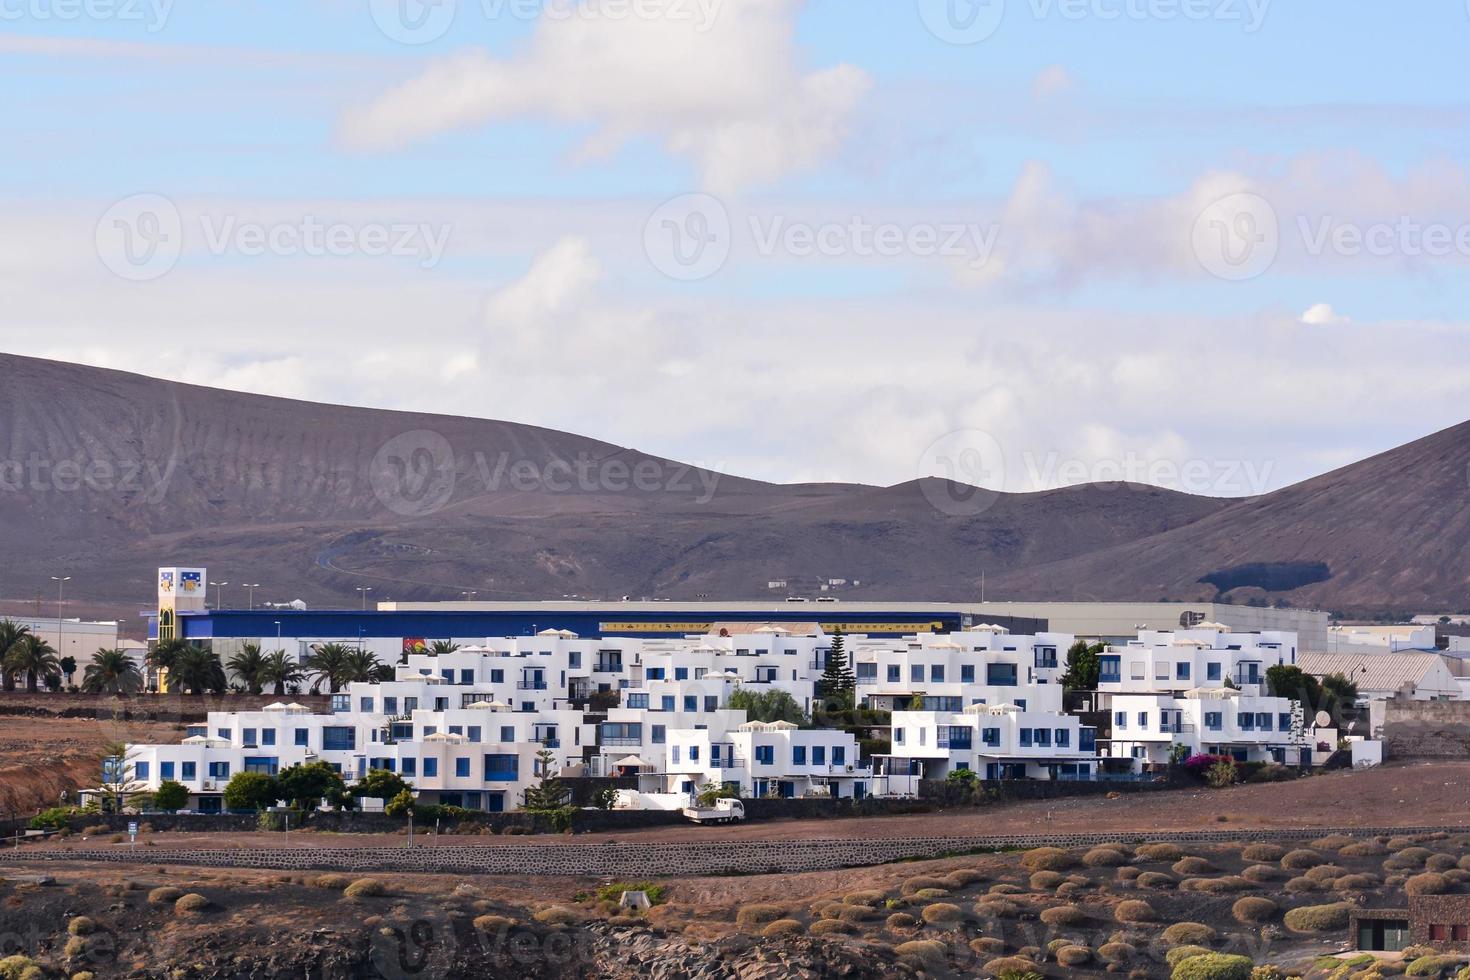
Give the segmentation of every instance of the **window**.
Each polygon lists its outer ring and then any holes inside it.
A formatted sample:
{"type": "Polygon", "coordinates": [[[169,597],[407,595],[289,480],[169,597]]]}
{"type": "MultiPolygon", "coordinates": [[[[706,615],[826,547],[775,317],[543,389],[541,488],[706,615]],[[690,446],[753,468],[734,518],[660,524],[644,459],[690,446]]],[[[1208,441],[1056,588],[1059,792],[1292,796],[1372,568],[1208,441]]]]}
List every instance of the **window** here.
{"type": "Polygon", "coordinates": [[[975,668],[973,664],[962,664],[960,668],[961,683],[974,683],[975,677],[975,668]]]}
{"type": "MultiPolygon", "coordinates": [[[[278,771],[278,759],[274,757],[243,757],[243,771],[267,775],[276,775],[278,771]]],[[[379,768],[386,768],[391,770],[391,760],[383,760],[379,768]]]]}
{"type": "Polygon", "coordinates": [[[474,669],[464,668],[459,671],[460,680],[460,684],[465,685],[470,685],[474,683],[474,669]]]}
{"type": "Polygon", "coordinates": [[[1267,732],[1271,731],[1272,725],[1272,717],[1270,713],[1256,713],[1256,726],[1258,730],[1267,732]]]}
{"type": "Polygon", "coordinates": [[[859,663],[855,665],[855,670],[856,678],[859,683],[871,683],[876,682],[877,674],[877,663],[859,663]]]}
{"type": "Polygon", "coordinates": [[[903,744],[905,740],[905,733],[903,728],[895,728],[893,731],[893,740],[894,744],[903,744]]]}
{"type": "Polygon", "coordinates": [[[304,728],[296,728],[294,731],[294,745],[301,747],[305,747],[309,745],[309,730],[304,728]]]}
{"type": "Polygon", "coordinates": [[[1099,656],[1100,667],[1099,683],[1118,683],[1121,679],[1121,657],[1115,656],[1099,656]]]}
{"type": "Polygon", "coordinates": [[[666,712],[673,712],[675,709],[675,698],[671,695],[665,695],[661,697],[660,710],[666,712]]]}
{"type": "Polygon", "coordinates": [[[417,772],[417,760],[414,758],[405,758],[401,760],[401,774],[404,776],[416,776],[417,772]]]}
{"type": "Polygon", "coordinates": [[[712,695],[706,695],[704,699],[704,712],[713,712],[718,710],[719,704],[718,696],[712,695]]]}
{"type": "Polygon", "coordinates": [[[689,671],[687,667],[677,667],[675,670],[675,680],[680,681],[687,680],[689,676],[689,671]]]}
{"type": "Polygon", "coordinates": [[[1055,743],[1057,747],[1062,748],[1069,747],[1070,737],[1069,729],[1055,729],[1055,743]]]}
{"type": "Polygon", "coordinates": [[[519,771],[519,757],[513,754],[486,754],[484,758],[484,780],[489,781],[514,781],[518,779],[519,771]]]}
{"type": "Polygon", "coordinates": [[[185,761],[181,763],[181,778],[187,781],[196,779],[196,762],[185,761]]]}
{"type": "Polygon", "coordinates": [[[232,729],[222,728],[217,730],[217,735],[221,740],[230,741],[232,738],[232,729]]]}
{"type": "Polygon", "coordinates": [[[649,695],[646,693],[630,693],[627,697],[626,701],[627,707],[632,708],[647,709],[649,705],[649,695]]]}
{"type": "Polygon", "coordinates": [[[1191,677],[1191,664],[1188,662],[1178,662],[1176,665],[1176,680],[1188,681],[1191,677]]]}
{"type": "Polygon", "coordinates": [[[374,709],[374,699],[371,697],[360,697],[359,710],[364,713],[371,713],[374,709]]]}
{"type": "Polygon", "coordinates": [[[418,697],[405,697],[403,710],[405,714],[411,714],[418,706],[418,697]]]}
{"type": "Polygon", "coordinates": [[[806,766],[807,756],[806,746],[792,746],[792,762],[793,766],[806,766]]]}
{"type": "Polygon", "coordinates": [[[277,733],[275,729],[263,729],[261,732],[261,744],[267,746],[272,746],[276,745],[276,739],[277,733]]]}
{"type": "Polygon", "coordinates": [[[441,669],[440,674],[442,679],[448,682],[453,682],[454,673],[452,669],[441,669]]]}
{"type": "Polygon", "coordinates": [[[912,682],[922,683],[924,679],[924,675],[923,666],[918,664],[911,665],[910,676],[912,682]]]}
{"type": "Polygon", "coordinates": [[[448,733],[452,735],[457,735],[464,736],[463,725],[450,725],[448,728],[448,733]]]}
{"type": "Polygon", "coordinates": [[[1447,926],[1443,924],[1431,924],[1429,928],[1429,938],[1431,942],[1443,942],[1448,940],[1449,936],[1449,930],[1447,926]]]}
{"type": "Polygon", "coordinates": [[[1168,680],[1170,676],[1169,664],[1166,662],[1160,662],[1155,664],[1155,679],[1162,681],[1168,680]]]}
{"type": "Polygon", "coordinates": [[[681,757],[682,749],[680,745],[676,744],[670,747],[670,755],[672,764],[677,765],[681,762],[681,757]]]}
{"type": "Polygon", "coordinates": [[[698,711],[698,699],[696,695],[685,695],[683,699],[683,709],[685,712],[694,713],[698,711]]]}
{"type": "Polygon", "coordinates": [[[760,764],[769,765],[774,765],[774,746],[770,745],[759,745],[754,748],[755,761],[760,764]]]}
{"type": "Polygon", "coordinates": [[[997,727],[988,727],[982,729],[982,743],[988,746],[999,746],[1001,741],[1001,730],[997,727]]]}
{"type": "Polygon", "coordinates": [[[1017,686],[1017,667],[1013,664],[993,664],[987,664],[986,674],[987,678],[986,683],[992,686],[1017,686]]]}
{"type": "Polygon", "coordinates": [[[841,746],[833,746],[831,754],[833,766],[845,765],[845,747],[841,746]]]}
{"type": "Polygon", "coordinates": [[[1034,650],[1034,667],[1043,669],[1056,668],[1058,664],[1057,651],[1055,647],[1036,647],[1034,650]]]}
{"type": "Polygon", "coordinates": [[[900,681],[901,677],[900,666],[895,664],[891,664],[887,666],[886,677],[887,681],[891,683],[896,683],[900,681]]]}
{"type": "Polygon", "coordinates": [[[1127,729],[1127,713],[1124,711],[1117,711],[1115,714],[1115,718],[1114,723],[1116,728],[1121,729],[1127,729]]]}
{"type": "Polygon", "coordinates": [[[1452,941],[1461,943],[1470,941],[1470,925],[1462,924],[1452,926],[1452,941]]]}
{"type": "Polygon", "coordinates": [[[1046,728],[1038,728],[1034,730],[1035,744],[1038,747],[1050,747],[1052,731],[1046,728]]]}
{"type": "Polygon", "coordinates": [[[1220,681],[1222,678],[1222,665],[1218,662],[1211,662],[1207,664],[1207,681],[1220,681]]]}
{"type": "Polygon", "coordinates": [[[457,757],[455,760],[455,776],[459,778],[466,778],[470,776],[470,759],[467,757],[457,757]]]}
{"type": "Polygon", "coordinates": [[[351,727],[324,727],[322,731],[324,751],[347,751],[355,749],[355,729],[351,727]]]}
{"type": "Polygon", "coordinates": [[[826,749],[822,746],[814,746],[811,750],[811,762],[813,766],[826,766],[826,749]]]}
{"type": "Polygon", "coordinates": [[[209,764],[209,774],[210,778],[223,780],[229,778],[230,772],[230,764],[227,762],[213,762],[209,764]]]}
{"type": "Polygon", "coordinates": [[[1237,714],[1237,727],[1243,731],[1254,731],[1254,723],[1255,715],[1249,712],[1243,712],[1237,714]]]}
{"type": "Polygon", "coordinates": [[[350,695],[346,694],[333,694],[331,697],[331,709],[333,713],[345,712],[350,710],[350,695]]]}
{"type": "Polygon", "coordinates": [[[242,744],[246,747],[252,747],[258,745],[257,730],[253,728],[246,728],[242,730],[242,744]]]}
{"type": "Polygon", "coordinates": [[[434,706],[434,710],[439,711],[443,711],[448,710],[449,700],[447,697],[435,698],[434,706]]]}
{"type": "Polygon", "coordinates": [[[438,775],[438,760],[433,758],[425,758],[423,761],[423,775],[427,778],[436,778],[438,775]]]}
{"type": "Polygon", "coordinates": [[[581,651],[569,651],[568,656],[569,660],[568,661],[569,667],[573,669],[580,669],[581,665],[581,651]]]}
{"type": "Polygon", "coordinates": [[[1032,746],[1032,729],[1028,728],[1019,728],[1019,743],[1021,748],[1028,748],[1032,746]]]}
{"type": "Polygon", "coordinates": [[[1287,732],[1291,730],[1291,713],[1278,713],[1278,731],[1287,732]]]}
{"type": "Polygon", "coordinates": [[[149,778],[150,770],[150,763],[141,761],[135,764],[135,777],[139,780],[145,780],[149,778]]]}
{"type": "Polygon", "coordinates": [[[689,748],[689,760],[692,762],[698,762],[700,757],[699,745],[691,745],[689,748]]]}
{"type": "Polygon", "coordinates": [[[936,664],[930,666],[930,683],[943,683],[945,679],[945,669],[944,665],[936,664]]]}
{"type": "Polygon", "coordinates": [[[491,684],[500,684],[504,682],[504,669],[492,669],[490,673],[491,684]]]}
{"type": "Polygon", "coordinates": [[[1147,711],[1140,711],[1137,715],[1137,723],[1139,728],[1147,729],[1149,716],[1147,711]]]}
{"type": "Polygon", "coordinates": [[[665,668],[659,667],[651,667],[647,669],[647,679],[653,681],[661,681],[666,679],[665,674],[665,668]]]}
{"type": "Polygon", "coordinates": [[[172,780],[175,775],[175,762],[160,762],[160,778],[163,780],[172,780]]]}
{"type": "Polygon", "coordinates": [[[1222,712],[1204,712],[1204,719],[1205,727],[1211,731],[1221,731],[1223,726],[1222,712]]]}

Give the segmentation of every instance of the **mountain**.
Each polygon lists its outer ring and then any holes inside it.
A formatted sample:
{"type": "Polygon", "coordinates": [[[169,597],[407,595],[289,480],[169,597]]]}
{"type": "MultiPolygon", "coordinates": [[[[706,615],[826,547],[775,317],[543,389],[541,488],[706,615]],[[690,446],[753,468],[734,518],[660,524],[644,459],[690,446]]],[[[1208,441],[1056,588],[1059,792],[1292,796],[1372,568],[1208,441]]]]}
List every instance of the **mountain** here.
{"type": "Polygon", "coordinates": [[[1087,554],[1015,570],[997,577],[994,594],[1032,598],[1208,598],[1223,593],[1235,601],[1287,601],[1292,604],[1358,612],[1450,610],[1464,608],[1470,588],[1470,423],[1465,423],[1291,487],[1225,508],[1157,534],[1087,554]]]}
{"type": "Polygon", "coordinates": [[[597,440],[523,424],[327,405],[205,388],[96,368],[0,354],[0,520],[7,571],[0,579],[0,600],[52,594],[51,575],[70,575],[69,596],[147,605],[159,564],[205,564],[216,581],[261,582],[258,600],[304,599],[316,607],[358,600],[357,587],[370,585],[374,599],[456,598],[470,590],[481,598],[769,596],[768,581],[785,579],[796,592],[812,592],[820,580],[843,578],[861,583],[843,594],[868,597],[962,599],[978,597],[981,577],[1066,561],[1187,526],[1227,509],[1230,503],[1148,487],[1099,484],[1033,494],[993,494],[934,479],[884,488],[846,484],[777,485],[712,472],[597,440]]]}

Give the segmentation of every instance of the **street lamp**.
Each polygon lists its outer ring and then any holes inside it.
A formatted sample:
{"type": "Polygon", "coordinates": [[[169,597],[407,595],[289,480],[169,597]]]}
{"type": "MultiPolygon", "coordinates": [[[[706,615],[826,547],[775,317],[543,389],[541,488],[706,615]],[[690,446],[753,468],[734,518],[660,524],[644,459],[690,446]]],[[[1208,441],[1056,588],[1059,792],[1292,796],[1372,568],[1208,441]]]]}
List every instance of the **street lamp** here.
{"type": "Polygon", "coordinates": [[[355,591],[358,591],[361,597],[361,608],[364,612],[366,609],[366,605],[367,593],[373,590],[372,587],[356,587],[355,591]]]}
{"type": "Polygon", "coordinates": [[[216,611],[222,609],[222,591],[223,587],[229,584],[227,581],[215,582],[217,589],[216,611]]]}
{"type": "Polygon", "coordinates": [[[249,591],[249,610],[253,612],[253,598],[254,590],[259,587],[259,583],[241,583],[243,587],[247,588],[249,591]]]}
{"type": "Polygon", "coordinates": [[[71,576],[58,577],[51,575],[51,580],[58,582],[57,624],[58,628],[58,639],[57,648],[60,655],[65,656],[64,643],[64,629],[62,616],[64,584],[71,579],[71,576]]]}
{"type": "Polygon", "coordinates": [[[462,591],[461,595],[467,602],[472,600],[478,595],[478,591],[462,591]]]}

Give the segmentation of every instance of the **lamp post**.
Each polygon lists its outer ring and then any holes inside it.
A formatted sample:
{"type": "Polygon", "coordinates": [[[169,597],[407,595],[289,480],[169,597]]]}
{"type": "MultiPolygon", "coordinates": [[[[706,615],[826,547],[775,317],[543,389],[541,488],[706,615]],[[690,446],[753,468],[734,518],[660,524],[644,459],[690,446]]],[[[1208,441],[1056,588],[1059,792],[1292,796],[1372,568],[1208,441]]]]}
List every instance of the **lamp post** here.
{"type": "Polygon", "coordinates": [[[372,587],[356,587],[355,590],[359,592],[361,599],[361,610],[366,611],[366,605],[367,593],[372,591],[372,587]]]}
{"type": "Polygon", "coordinates": [[[249,590],[249,610],[253,612],[253,600],[254,590],[259,587],[259,583],[242,583],[242,586],[249,590]]]}
{"type": "Polygon", "coordinates": [[[57,651],[59,655],[65,656],[64,643],[64,628],[62,615],[63,603],[64,584],[71,579],[71,576],[58,577],[51,576],[52,580],[58,582],[57,624],[58,630],[58,636],[57,651]]]}
{"type": "Polygon", "coordinates": [[[222,609],[222,591],[223,587],[229,584],[227,581],[213,583],[217,586],[216,610],[222,609]]]}

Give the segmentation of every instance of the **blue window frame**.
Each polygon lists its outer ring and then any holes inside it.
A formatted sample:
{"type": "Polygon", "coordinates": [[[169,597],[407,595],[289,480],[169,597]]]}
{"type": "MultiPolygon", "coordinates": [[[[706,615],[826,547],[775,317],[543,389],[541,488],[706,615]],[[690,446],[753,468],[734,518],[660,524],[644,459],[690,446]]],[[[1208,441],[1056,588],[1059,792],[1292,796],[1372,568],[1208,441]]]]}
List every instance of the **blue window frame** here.
{"type": "Polygon", "coordinates": [[[1019,741],[1020,747],[1025,748],[1032,746],[1032,729],[1028,728],[1019,728],[1019,741]]]}
{"type": "Polygon", "coordinates": [[[1121,679],[1121,657],[1117,655],[1101,655],[1099,659],[1100,668],[1099,677],[1099,683],[1118,683],[1121,679]]]}
{"type": "Polygon", "coordinates": [[[1137,715],[1137,723],[1139,728],[1147,729],[1148,725],[1148,712],[1144,711],[1140,711],[1137,715]]]}
{"type": "Polygon", "coordinates": [[[1037,747],[1050,747],[1052,743],[1052,730],[1047,728],[1036,728],[1034,731],[1034,742],[1037,747]]]}
{"type": "Polygon", "coordinates": [[[1206,729],[1212,731],[1221,731],[1223,726],[1222,712],[1204,712],[1204,721],[1206,729]]]}
{"type": "Polygon", "coordinates": [[[473,669],[467,668],[461,668],[459,674],[461,685],[470,685],[474,683],[474,673],[473,669]]]}
{"type": "Polygon", "coordinates": [[[814,746],[811,750],[811,763],[815,766],[826,766],[826,749],[822,746],[814,746]]]}
{"type": "Polygon", "coordinates": [[[671,712],[675,711],[675,697],[671,695],[663,695],[661,698],[660,710],[664,712],[671,712]]]}
{"type": "Polygon", "coordinates": [[[945,670],[944,665],[936,664],[930,666],[930,683],[942,683],[945,679],[945,670]]]}
{"type": "Polygon", "coordinates": [[[1220,681],[1222,678],[1222,664],[1218,662],[1209,662],[1207,665],[1207,681],[1220,681]]]}
{"type": "Polygon", "coordinates": [[[457,757],[455,760],[455,776],[461,778],[466,778],[470,776],[470,759],[467,757],[457,757]]]}
{"type": "Polygon", "coordinates": [[[185,761],[181,763],[181,778],[187,781],[196,779],[197,770],[196,762],[185,761]]]}
{"type": "Polygon", "coordinates": [[[807,754],[806,747],[798,745],[792,747],[792,762],[793,766],[806,766],[807,754]]]}
{"type": "Polygon", "coordinates": [[[172,780],[175,776],[175,763],[170,761],[160,762],[160,778],[163,780],[172,780]]]}
{"type": "Polygon", "coordinates": [[[273,746],[277,744],[277,733],[275,729],[261,729],[261,744],[265,746],[273,746]]]}
{"type": "Polygon", "coordinates": [[[1291,713],[1279,713],[1277,729],[1280,731],[1287,732],[1291,730],[1291,713]]]}
{"type": "Polygon", "coordinates": [[[1255,717],[1253,713],[1247,712],[1240,712],[1237,716],[1237,727],[1243,731],[1253,731],[1255,717]]]}
{"type": "Polygon", "coordinates": [[[347,751],[354,750],[356,745],[354,727],[324,727],[322,731],[324,751],[347,751]]]}
{"type": "Polygon", "coordinates": [[[246,747],[251,747],[258,744],[257,730],[254,728],[244,728],[242,731],[242,745],[246,747]]]}
{"type": "Polygon", "coordinates": [[[693,713],[698,711],[698,697],[695,695],[685,695],[683,699],[683,711],[693,713]]]}
{"type": "Polygon", "coordinates": [[[700,747],[697,745],[691,745],[689,748],[689,759],[691,762],[695,762],[699,761],[700,755],[700,747]]]}
{"type": "Polygon", "coordinates": [[[652,744],[664,744],[666,741],[666,726],[662,725],[651,725],[651,740],[652,744]]]}
{"type": "Polygon", "coordinates": [[[975,679],[975,668],[973,664],[962,664],[960,668],[962,683],[973,683],[975,679]]]}
{"type": "Polygon", "coordinates": [[[893,683],[899,682],[901,678],[901,669],[899,665],[893,664],[887,665],[886,678],[888,682],[893,683]]]}
{"type": "Polygon", "coordinates": [[[374,710],[374,699],[370,696],[365,696],[359,698],[359,710],[363,713],[372,713],[374,710]]]}
{"type": "Polygon", "coordinates": [[[1070,739],[1070,733],[1068,729],[1055,729],[1055,745],[1060,748],[1069,747],[1070,739]]]}
{"type": "Polygon", "coordinates": [[[230,764],[227,762],[213,762],[209,764],[209,774],[210,778],[219,780],[228,779],[230,775],[230,764]]]}
{"type": "Polygon", "coordinates": [[[309,729],[303,728],[296,728],[294,731],[294,745],[302,747],[309,746],[309,729]]]}
{"type": "Polygon", "coordinates": [[[647,679],[653,681],[660,681],[665,679],[665,668],[659,667],[651,667],[647,669],[647,679]]]}
{"type": "Polygon", "coordinates": [[[504,682],[504,669],[491,669],[490,674],[491,684],[500,684],[504,682]]]}
{"type": "Polygon", "coordinates": [[[423,763],[423,775],[427,778],[434,778],[438,776],[438,760],[434,758],[424,758],[423,763]]]}
{"type": "Polygon", "coordinates": [[[834,746],[831,754],[833,766],[845,765],[845,746],[834,746]]]}
{"type": "Polygon", "coordinates": [[[872,662],[860,663],[855,665],[855,674],[857,681],[866,683],[869,682],[876,682],[877,674],[877,664],[872,662]]]}
{"type": "Polygon", "coordinates": [[[382,700],[383,702],[383,713],[389,715],[397,715],[398,703],[398,698],[395,696],[389,696],[385,695],[382,700]]]}
{"type": "Polygon", "coordinates": [[[922,683],[924,679],[924,670],[923,665],[917,664],[911,665],[910,676],[912,682],[922,683]]]}
{"type": "Polygon", "coordinates": [[[150,773],[150,763],[141,761],[135,764],[135,777],[139,780],[148,780],[150,773]]]}
{"type": "Polygon", "coordinates": [[[1188,662],[1178,662],[1176,665],[1176,680],[1189,680],[1191,676],[1191,664],[1188,662]]]}
{"type": "Polygon", "coordinates": [[[1001,742],[1001,730],[997,727],[987,727],[982,729],[982,744],[989,746],[999,746],[1001,742]]]}
{"type": "Polygon", "coordinates": [[[512,726],[500,726],[499,731],[499,741],[502,743],[511,743],[515,742],[515,728],[512,726]]]}
{"type": "Polygon", "coordinates": [[[404,776],[417,776],[417,758],[409,757],[401,759],[401,774],[404,776]]]}
{"type": "Polygon", "coordinates": [[[1114,722],[1115,728],[1122,729],[1127,729],[1127,713],[1124,711],[1116,711],[1114,722]]]}
{"type": "Polygon", "coordinates": [[[770,745],[759,745],[754,747],[754,753],[756,762],[761,764],[770,765],[774,765],[774,746],[770,745]]]}
{"type": "Polygon", "coordinates": [[[1256,728],[1261,731],[1271,731],[1272,727],[1272,717],[1270,713],[1256,713],[1256,728]]]}
{"type": "Polygon", "coordinates": [[[626,698],[626,705],[630,708],[634,708],[647,709],[649,705],[649,695],[645,692],[643,693],[629,693],[626,698]]]}
{"type": "Polygon", "coordinates": [[[986,673],[987,677],[986,683],[991,686],[1017,686],[1017,669],[1015,664],[1005,664],[993,663],[987,665],[986,673]]]}

